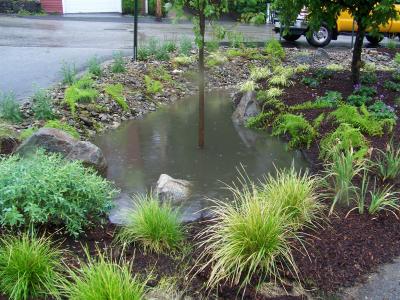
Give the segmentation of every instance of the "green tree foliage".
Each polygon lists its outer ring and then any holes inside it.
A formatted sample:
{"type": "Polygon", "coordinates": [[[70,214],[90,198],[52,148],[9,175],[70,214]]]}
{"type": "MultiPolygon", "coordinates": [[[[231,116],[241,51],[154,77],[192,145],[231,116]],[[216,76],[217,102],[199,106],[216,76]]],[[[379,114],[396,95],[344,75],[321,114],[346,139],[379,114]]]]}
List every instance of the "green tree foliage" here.
{"type": "Polygon", "coordinates": [[[352,62],[352,79],[355,84],[360,82],[361,55],[363,42],[367,29],[372,34],[378,34],[379,26],[387,23],[391,19],[396,18],[397,14],[395,7],[396,0],[339,0],[274,0],[274,5],[275,9],[279,10],[282,24],[287,28],[296,20],[297,16],[303,7],[307,7],[309,12],[309,22],[311,30],[316,30],[322,23],[326,23],[331,29],[335,26],[337,18],[342,10],[347,10],[354,18],[358,26],[354,47],[352,62]]]}

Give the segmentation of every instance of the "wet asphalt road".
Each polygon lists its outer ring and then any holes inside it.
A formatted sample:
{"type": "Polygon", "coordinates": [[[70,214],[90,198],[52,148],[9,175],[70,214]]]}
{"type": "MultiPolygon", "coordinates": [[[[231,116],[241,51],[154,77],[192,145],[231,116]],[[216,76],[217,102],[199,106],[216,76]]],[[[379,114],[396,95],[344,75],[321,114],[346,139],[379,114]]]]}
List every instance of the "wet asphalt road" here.
{"type": "MultiPolygon", "coordinates": [[[[34,86],[46,88],[57,82],[61,79],[60,67],[63,61],[75,64],[78,70],[83,70],[86,66],[88,59],[96,55],[103,60],[111,59],[113,52],[121,51],[126,55],[132,54],[133,34],[132,18],[124,17],[117,15],[72,15],[65,17],[59,16],[37,17],[16,17],[0,15],[0,91],[13,91],[21,101],[28,98],[34,90],[34,86]]],[[[139,25],[139,41],[143,41],[151,37],[162,39],[177,39],[183,35],[193,37],[192,26],[189,22],[181,24],[173,24],[169,22],[157,23],[147,18],[142,18],[139,25]]],[[[275,36],[270,26],[237,25],[231,22],[222,23],[226,28],[243,32],[252,41],[263,42],[275,36]]],[[[350,47],[350,37],[340,37],[339,41],[335,41],[328,47],[350,47]]],[[[303,37],[295,44],[305,47],[309,46],[303,37]]]]}

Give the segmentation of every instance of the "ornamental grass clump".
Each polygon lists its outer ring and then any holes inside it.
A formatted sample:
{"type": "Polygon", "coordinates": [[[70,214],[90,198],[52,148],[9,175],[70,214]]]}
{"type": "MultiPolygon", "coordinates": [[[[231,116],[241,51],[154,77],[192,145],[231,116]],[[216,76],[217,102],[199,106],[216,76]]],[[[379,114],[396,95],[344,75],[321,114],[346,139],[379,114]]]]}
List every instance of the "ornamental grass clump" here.
{"type": "Polygon", "coordinates": [[[400,147],[396,147],[393,143],[389,143],[384,151],[378,149],[379,154],[375,163],[375,165],[384,181],[389,179],[390,180],[394,180],[400,178],[400,147]]]}
{"type": "Polygon", "coordinates": [[[43,237],[38,238],[30,234],[25,233],[18,237],[11,235],[5,235],[0,240],[0,290],[12,300],[44,299],[50,297],[54,299],[60,299],[60,294],[58,288],[63,283],[63,266],[62,261],[63,255],[62,251],[47,238],[43,237]]]}
{"type": "Polygon", "coordinates": [[[292,221],[296,229],[308,224],[311,224],[319,218],[323,207],[319,199],[317,189],[319,186],[320,180],[315,176],[309,174],[308,171],[302,172],[296,171],[293,165],[290,169],[277,170],[275,177],[269,174],[261,186],[261,196],[265,201],[269,201],[271,205],[277,205],[281,207],[292,221]]]}
{"type": "Polygon", "coordinates": [[[215,287],[222,283],[227,282],[232,285],[239,285],[243,288],[250,283],[254,275],[258,274],[273,281],[279,281],[283,270],[297,277],[297,269],[291,251],[292,242],[299,238],[294,229],[292,219],[282,206],[272,205],[270,201],[261,201],[257,187],[252,183],[239,188],[235,187],[231,188],[234,197],[231,202],[214,201],[215,205],[210,208],[213,216],[209,226],[198,236],[202,240],[199,245],[204,250],[200,258],[201,264],[198,273],[207,268],[212,268],[208,282],[208,287],[215,287]]]}
{"type": "Polygon", "coordinates": [[[0,118],[15,123],[19,123],[21,122],[23,118],[21,113],[20,106],[17,101],[15,94],[12,92],[6,93],[2,93],[0,90],[0,118]]]}
{"type": "Polygon", "coordinates": [[[115,191],[112,185],[92,170],[84,167],[80,161],[68,161],[55,154],[46,155],[43,151],[39,151],[28,157],[10,156],[0,160],[0,224],[5,227],[19,227],[44,225],[62,227],[70,234],[76,236],[80,234],[83,230],[91,225],[102,221],[106,213],[111,209],[115,191]]]}
{"type": "Polygon", "coordinates": [[[116,299],[121,300],[140,300],[144,299],[145,282],[142,282],[136,275],[132,277],[132,264],[125,261],[115,262],[108,259],[101,253],[95,261],[88,253],[88,262],[78,269],[70,270],[70,281],[64,285],[63,296],[70,300],[112,300],[116,299]]]}
{"type": "Polygon", "coordinates": [[[122,227],[117,238],[120,243],[127,244],[137,243],[144,247],[145,250],[149,250],[158,253],[178,250],[184,239],[184,234],[179,211],[175,209],[167,202],[160,203],[160,200],[150,195],[142,196],[138,195],[135,200],[135,208],[127,215],[128,224],[122,227]]]}
{"type": "Polygon", "coordinates": [[[122,52],[115,52],[113,55],[113,62],[111,66],[111,71],[114,73],[122,73],[126,72],[126,68],[122,52]]]}

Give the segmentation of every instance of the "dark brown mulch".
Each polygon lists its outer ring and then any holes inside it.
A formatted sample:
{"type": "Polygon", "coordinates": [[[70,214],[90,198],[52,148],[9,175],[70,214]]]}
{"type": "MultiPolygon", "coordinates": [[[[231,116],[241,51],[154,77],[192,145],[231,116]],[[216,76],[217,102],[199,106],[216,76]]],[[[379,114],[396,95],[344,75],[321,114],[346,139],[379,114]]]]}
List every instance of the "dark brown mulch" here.
{"type": "Polygon", "coordinates": [[[399,48],[395,49],[381,48],[377,48],[377,51],[381,53],[389,55],[389,56],[392,60],[395,56],[397,52],[398,54],[400,51],[400,49],[399,48]]]}

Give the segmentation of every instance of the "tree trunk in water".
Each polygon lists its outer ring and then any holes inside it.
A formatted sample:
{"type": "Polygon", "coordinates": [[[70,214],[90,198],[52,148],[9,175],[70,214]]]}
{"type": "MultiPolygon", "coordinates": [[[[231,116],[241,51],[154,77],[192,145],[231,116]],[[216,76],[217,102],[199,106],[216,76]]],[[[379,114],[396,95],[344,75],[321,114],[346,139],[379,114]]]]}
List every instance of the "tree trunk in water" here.
{"type": "Polygon", "coordinates": [[[156,20],[161,21],[162,17],[162,0],[157,0],[156,3],[156,20]]]}
{"type": "Polygon", "coordinates": [[[199,21],[201,40],[201,44],[199,48],[199,125],[198,140],[198,144],[199,148],[204,148],[205,140],[205,90],[204,59],[205,27],[205,21],[204,8],[200,9],[199,21]]]}
{"type": "Polygon", "coordinates": [[[360,72],[362,60],[361,61],[362,49],[363,43],[365,35],[365,28],[359,28],[356,37],[353,51],[352,62],[352,80],[354,85],[359,84],[360,82],[360,72]]]}

